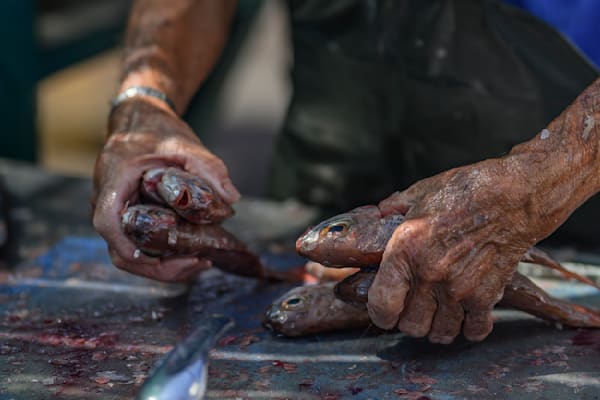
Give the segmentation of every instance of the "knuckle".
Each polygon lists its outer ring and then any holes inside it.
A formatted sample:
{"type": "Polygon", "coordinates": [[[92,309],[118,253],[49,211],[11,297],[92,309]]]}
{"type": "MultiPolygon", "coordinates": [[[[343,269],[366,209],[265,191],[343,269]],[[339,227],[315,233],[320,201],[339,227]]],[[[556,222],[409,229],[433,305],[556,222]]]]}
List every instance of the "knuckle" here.
{"type": "Polygon", "coordinates": [[[450,301],[457,302],[461,302],[465,299],[470,295],[472,291],[472,287],[464,282],[457,281],[449,283],[447,287],[446,294],[450,301]]]}
{"type": "Polygon", "coordinates": [[[435,265],[426,265],[422,268],[419,269],[418,274],[419,278],[424,282],[433,283],[442,281],[447,275],[447,269],[442,265],[437,264],[435,265]]]}

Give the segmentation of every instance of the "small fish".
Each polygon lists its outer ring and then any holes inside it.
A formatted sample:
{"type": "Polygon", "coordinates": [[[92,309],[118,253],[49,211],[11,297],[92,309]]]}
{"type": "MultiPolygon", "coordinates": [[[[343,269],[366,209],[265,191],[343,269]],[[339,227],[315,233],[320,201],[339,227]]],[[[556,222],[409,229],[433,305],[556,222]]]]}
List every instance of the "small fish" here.
{"type": "MultiPolygon", "coordinates": [[[[371,325],[366,306],[368,290],[375,277],[375,269],[356,272],[334,286],[333,282],[294,288],[275,301],[267,310],[263,318],[263,326],[276,333],[291,337],[353,329],[366,328],[371,325]]],[[[586,328],[600,328],[600,313],[595,310],[552,297],[526,277],[517,272],[506,287],[503,298],[498,305],[502,307],[517,309],[546,320],[560,323],[566,326],[586,328]]]]}
{"type": "MultiPolygon", "coordinates": [[[[346,213],[340,214],[324,221],[314,227],[309,228],[296,242],[296,249],[299,254],[311,260],[330,267],[355,267],[376,266],[380,264],[386,245],[396,228],[404,221],[404,216],[397,214],[383,217],[377,206],[363,206],[346,213]]],[[[568,270],[540,249],[533,247],[523,255],[521,262],[538,264],[555,270],[568,279],[573,279],[600,289],[600,285],[588,278],[572,272],[568,270]]]]}
{"type": "Polygon", "coordinates": [[[263,320],[263,326],[271,331],[288,336],[298,336],[322,332],[359,328],[369,325],[370,321],[364,306],[358,307],[338,299],[334,295],[334,282],[322,284],[296,287],[275,301],[265,314],[263,320]]]}
{"type": "Polygon", "coordinates": [[[145,198],[159,204],[166,204],[188,221],[200,224],[218,223],[234,214],[233,208],[220,197],[204,179],[175,167],[157,168],[146,171],[142,178],[141,191],[145,198]]]}
{"type": "Polygon", "coordinates": [[[169,209],[156,205],[145,205],[141,204],[128,207],[123,213],[121,219],[123,231],[136,245],[139,249],[148,255],[158,257],[177,256],[194,256],[211,260],[215,266],[227,272],[243,276],[258,277],[265,277],[266,272],[258,257],[248,250],[244,243],[219,225],[197,225],[180,218],[176,213],[169,209]]]}
{"type": "MultiPolygon", "coordinates": [[[[314,261],[330,266],[349,266],[368,267],[346,278],[335,286],[331,293],[326,292],[331,285],[308,286],[295,289],[276,301],[266,312],[263,324],[274,331],[290,336],[344,329],[348,326],[356,327],[369,325],[365,320],[368,316],[364,305],[367,300],[368,290],[372,283],[386,245],[394,230],[403,220],[402,216],[382,218],[380,211],[376,206],[365,206],[329,219],[308,230],[297,240],[296,247],[300,254],[314,261]],[[349,308],[343,308],[332,298],[340,298],[347,302],[349,308]],[[302,304],[301,312],[288,305],[290,301],[302,304]]],[[[521,310],[537,317],[575,327],[600,327],[600,312],[551,297],[525,276],[516,273],[507,287],[500,305],[521,310]]],[[[535,263],[558,271],[565,276],[598,287],[593,281],[567,270],[541,250],[532,247],[523,257],[524,262],[535,263]]]]}

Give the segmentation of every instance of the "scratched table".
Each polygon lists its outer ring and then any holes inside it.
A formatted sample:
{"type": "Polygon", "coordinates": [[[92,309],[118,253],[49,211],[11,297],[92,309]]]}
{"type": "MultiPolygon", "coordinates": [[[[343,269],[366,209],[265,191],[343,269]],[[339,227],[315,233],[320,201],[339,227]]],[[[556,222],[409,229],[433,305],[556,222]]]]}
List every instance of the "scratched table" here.
{"type": "MultiPolygon", "coordinates": [[[[218,312],[234,318],[236,325],[211,353],[207,398],[216,399],[476,399],[488,398],[526,399],[597,399],[600,395],[600,332],[563,329],[514,311],[498,311],[494,332],[481,344],[459,340],[450,346],[431,345],[424,340],[408,338],[399,333],[381,334],[373,329],[351,332],[317,335],[299,339],[276,337],[261,328],[261,315],[272,300],[291,288],[290,284],[265,282],[237,277],[212,270],[204,273],[193,286],[161,284],[123,273],[112,266],[103,243],[89,223],[90,181],[56,176],[28,166],[0,161],[0,172],[13,194],[13,215],[18,225],[18,250],[0,273],[0,399],[132,399],[153,364],[197,325],[203,312],[218,312]]],[[[250,242],[259,243],[272,262],[284,268],[302,262],[289,250],[292,237],[316,214],[293,203],[279,204],[251,200],[243,202],[228,227],[250,242]]],[[[600,296],[585,286],[553,282],[545,286],[554,293],[581,303],[600,307],[600,296]]]]}

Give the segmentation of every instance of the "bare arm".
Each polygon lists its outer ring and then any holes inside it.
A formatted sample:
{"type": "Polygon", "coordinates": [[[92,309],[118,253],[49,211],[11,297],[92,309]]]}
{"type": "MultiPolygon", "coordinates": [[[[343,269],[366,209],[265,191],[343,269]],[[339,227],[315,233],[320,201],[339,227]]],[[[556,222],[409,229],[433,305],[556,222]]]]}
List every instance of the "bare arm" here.
{"type": "Polygon", "coordinates": [[[150,86],[166,93],[175,104],[177,111],[181,114],[187,106],[191,98],[208,75],[217,61],[227,40],[229,29],[237,4],[236,0],[135,0],[131,13],[126,39],[121,90],[136,85],[150,86]]]}
{"type": "Polygon", "coordinates": [[[112,111],[109,122],[106,142],[97,160],[94,173],[93,218],[94,226],[107,242],[113,263],[118,267],[139,275],[165,281],[177,281],[194,279],[198,271],[208,267],[211,262],[193,257],[168,257],[159,259],[138,254],[134,243],[125,236],[121,228],[121,215],[127,205],[139,202],[139,189],[140,179],[144,172],[154,167],[175,166],[206,180],[226,202],[233,203],[240,197],[230,179],[227,169],[222,161],[205,147],[187,124],[179,118],[195,93],[215,65],[225,44],[236,3],[230,0],[136,0],[129,21],[121,86],[121,91],[134,86],[148,86],[163,92],[175,103],[176,113],[160,100],[147,96],[138,96],[122,102],[112,111]]]}
{"type": "Polygon", "coordinates": [[[591,85],[562,113],[531,140],[515,147],[508,155],[453,169],[421,181],[381,202],[380,207],[384,214],[401,213],[406,215],[406,221],[395,231],[386,248],[379,271],[369,291],[369,312],[374,323],[383,328],[397,327],[404,332],[416,336],[429,335],[430,341],[449,343],[462,331],[469,340],[481,340],[489,334],[493,324],[491,309],[501,298],[506,285],[514,274],[518,261],[527,249],[552,233],[585,201],[600,190],[600,79],[591,85]]]}
{"type": "Polygon", "coordinates": [[[527,182],[530,194],[528,202],[539,225],[538,233],[533,239],[537,242],[550,234],[557,228],[585,201],[600,190],[600,79],[597,79],[576,98],[572,104],[531,140],[515,147],[503,160],[508,173],[517,175],[527,182]]]}

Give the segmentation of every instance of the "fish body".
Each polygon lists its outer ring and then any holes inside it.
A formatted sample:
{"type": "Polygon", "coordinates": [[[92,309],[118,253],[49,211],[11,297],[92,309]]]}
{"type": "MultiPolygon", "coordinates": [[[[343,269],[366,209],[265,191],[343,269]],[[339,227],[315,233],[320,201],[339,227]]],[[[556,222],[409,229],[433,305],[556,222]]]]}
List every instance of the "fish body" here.
{"type": "Polygon", "coordinates": [[[224,271],[244,276],[257,277],[264,277],[265,271],[258,257],[248,250],[244,243],[219,225],[198,225],[184,220],[171,210],[157,205],[145,205],[141,204],[128,207],[122,215],[122,227],[124,232],[136,245],[140,250],[149,255],[157,257],[180,256],[194,256],[211,260],[213,264],[224,271]]]}
{"type": "MultiPolygon", "coordinates": [[[[369,326],[368,315],[365,305],[367,301],[369,288],[373,281],[387,242],[402,219],[383,218],[377,207],[369,205],[329,219],[308,230],[296,242],[298,252],[313,261],[336,267],[347,266],[367,267],[344,279],[333,288],[330,283],[296,288],[276,301],[265,313],[263,325],[286,336],[298,336],[306,334],[369,326]],[[290,307],[290,301],[303,307],[290,307]],[[338,299],[342,299],[348,306],[341,306],[338,299]]],[[[517,272],[506,287],[500,305],[521,310],[537,317],[575,327],[600,328],[600,312],[552,297],[526,277],[517,272]]],[[[558,271],[568,278],[573,278],[585,283],[597,284],[567,270],[539,249],[532,248],[523,257],[523,262],[532,262],[558,271]]]]}
{"type": "Polygon", "coordinates": [[[199,224],[208,224],[221,222],[234,214],[234,209],[217,194],[207,181],[195,175],[174,167],[156,168],[146,171],[142,178],[141,191],[146,198],[158,204],[166,204],[187,220],[199,224]]]}

